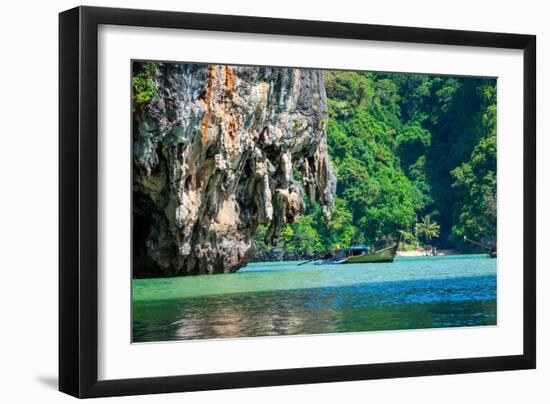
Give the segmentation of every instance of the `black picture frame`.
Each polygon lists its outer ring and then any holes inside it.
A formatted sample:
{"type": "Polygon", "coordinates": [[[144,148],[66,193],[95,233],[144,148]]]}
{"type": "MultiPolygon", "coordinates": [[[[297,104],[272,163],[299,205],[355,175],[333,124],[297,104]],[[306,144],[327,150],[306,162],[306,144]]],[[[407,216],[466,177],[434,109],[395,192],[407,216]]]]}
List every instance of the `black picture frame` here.
{"type": "Polygon", "coordinates": [[[59,319],[59,390],[77,397],[97,397],[313,383],[524,369],[533,369],[536,365],[536,161],[536,36],[528,35],[327,22],[143,10],[78,7],[59,14],[59,319]],[[98,381],[98,375],[98,125],[98,28],[100,24],[301,36],[447,45],[455,45],[523,50],[524,69],[523,112],[523,140],[524,144],[523,167],[524,192],[523,267],[523,354],[519,355],[356,365],[189,375],[98,381]]]}

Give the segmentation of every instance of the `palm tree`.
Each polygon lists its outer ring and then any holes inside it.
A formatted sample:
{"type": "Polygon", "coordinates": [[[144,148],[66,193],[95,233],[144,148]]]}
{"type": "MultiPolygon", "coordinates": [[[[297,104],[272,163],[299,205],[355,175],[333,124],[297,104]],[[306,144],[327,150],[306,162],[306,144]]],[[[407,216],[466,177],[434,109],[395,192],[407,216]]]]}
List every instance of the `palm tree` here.
{"type": "Polygon", "coordinates": [[[439,237],[440,231],[440,225],[436,222],[431,220],[430,216],[427,215],[423,217],[421,222],[417,223],[415,227],[416,233],[418,237],[423,237],[427,245],[432,239],[439,237]]]}

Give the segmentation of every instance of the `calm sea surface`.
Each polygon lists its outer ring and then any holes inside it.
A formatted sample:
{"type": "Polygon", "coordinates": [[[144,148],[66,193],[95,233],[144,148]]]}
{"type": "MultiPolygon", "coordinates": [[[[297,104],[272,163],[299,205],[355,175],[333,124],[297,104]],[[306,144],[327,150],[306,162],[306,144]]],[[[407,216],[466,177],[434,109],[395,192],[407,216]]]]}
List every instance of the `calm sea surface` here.
{"type": "Polygon", "coordinates": [[[234,274],[133,280],[133,341],[138,342],[326,333],[492,325],[496,325],[496,259],[487,258],[483,255],[461,255],[463,256],[398,258],[392,264],[296,265],[300,262],[253,263],[234,274]]]}

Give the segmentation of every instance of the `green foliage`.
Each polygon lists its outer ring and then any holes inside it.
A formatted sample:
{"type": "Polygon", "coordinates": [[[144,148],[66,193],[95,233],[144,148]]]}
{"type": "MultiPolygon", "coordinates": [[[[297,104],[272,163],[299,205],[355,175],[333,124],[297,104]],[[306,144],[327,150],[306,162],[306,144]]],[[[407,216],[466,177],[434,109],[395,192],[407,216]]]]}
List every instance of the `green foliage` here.
{"type": "Polygon", "coordinates": [[[403,248],[415,248],[420,239],[440,247],[455,248],[462,246],[461,236],[466,235],[470,238],[495,241],[496,234],[496,80],[477,78],[444,77],[412,74],[325,71],[325,77],[329,120],[325,122],[329,155],[338,177],[336,206],[330,221],[326,224],[319,206],[308,206],[305,217],[284,229],[279,247],[292,255],[310,255],[357,243],[375,244],[379,240],[402,233],[403,248]]]}
{"type": "Polygon", "coordinates": [[[284,239],[284,244],[287,248],[288,252],[303,255],[310,256],[323,250],[323,246],[321,243],[321,239],[319,234],[314,227],[314,216],[304,216],[294,223],[291,228],[286,231],[289,236],[287,239],[284,239]],[[288,249],[291,246],[294,251],[288,249]]]}
{"type": "Polygon", "coordinates": [[[403,126],[396,138],[397,153],[400,157],[401,165],[404,169],[408,169],[413,164],[422,156],[425,154],[426,150],[431,144],[431,135],[429,131],[422,127],[422,125],[418,122],[409,122],[403,126]]]}
{"type": "Polygon", "coordinates": [[[416,234],[412,233],[414,232],[404,230],[400,231],[401,237],[399,248],[401,250],[407,251],[411,251],[415,250],[418,246],[418,241],[416,235],[416,234]]]}
{"type": "Polygon", "coordinates": [[[258,256],[264,256],[270,251],[272,247],[267,243],[265,241],[267,230],[267,226],[261,225],[258,230],[254,239],[254,244],[255,254],[258,256]]]}
{"type": "Polygon", "coordinates": [[[138,73],[135,73],[131,81],[132,82],[133,98],[134,102],[138,105],[146,104],[151,101],[153,97],[158,96],[158,92],[154,80],[156,72],[156,64],[148,62],[141,65],[141,68],[138,73]]]}
{"type": "Polygon", "coordinates": [[[436,222],[431,220],[430,215],[425,215],[420,222],[415,225],[415,232],[418,238],[423,238],[426,244],[429,244],[433,238],[439,237],[440,231],[440,225],[436,222]]]}
{"type": "Polygon", "coordinates": [[[456,222],[452,229],[453,234],[459,239],[465,236],[471,239],[494,243],[496,239],[496,230],[497,220],[496,211],[497,207],[496,194],[497,183],[496,178],[496,136],[492,135],[481,140],[472,153],[470,160],[451,171],[454,181],[453,185],[459,196],[457,205],[455,209],[456,222]]]}
{"type": "Polygon", "coordinates": [[[334,210],[330,220],[326,225],[325,232],[321,228],[321,233],[323,240],[323,245],[331,249],[336,247],[337,245],[348,246],[352,244],[357,233],[357,229],[354,224],[352,211],[351,212],[347,202],[343,199],[337,197],[334,210]]]}
{"type": "MultiPolygon", "coordinates": [[[[469,159],[473,150],[480,141],[488,135],[487,127],[484,121],[488,124],[491,116],[486,114],[492,102],[486,96],[492,93],[496,95],[495,81],[475,78],[449,78],[445,80],[437,80],[434,85],[436,96],[431,103],[434,107],[431,116],[426,125],[432,134],[432,143],[426,154],[426,163],[425,170],[431,186],[431,196],[434,201],[430,213],[436,216],[441,225],[442,245],[457,246],[457,241],[452,230],[457,221],[458,210],[462,209],[462,205],[469,202],[465,200],[457,188],[453,187],[454,179],[451,172],[469,159]]],[[[494,102],[496,106],[496,97],[494,102]]]]}
{"type": "Polygon", "coordinates": [[[356,227],[353,242],[373,243],[384,236],[395,235],[398,230],[412,226],[415,220],[415,204],[422,199],[417,188],[402,169],[396,150],[408,142],[412,143],[429,144],[429,133],[411,124],[404,130],[399,118],[400,113],[398,88],[395,82],[387,78],[379,78],[372,74],[349,72],[327,72],[325,85],[327,90],[330,119],[327,132],[329,152],[338,177],[338,196],[346,201],[356,227]],[[411,196],[416,195],[416,202],[411,196]]]}

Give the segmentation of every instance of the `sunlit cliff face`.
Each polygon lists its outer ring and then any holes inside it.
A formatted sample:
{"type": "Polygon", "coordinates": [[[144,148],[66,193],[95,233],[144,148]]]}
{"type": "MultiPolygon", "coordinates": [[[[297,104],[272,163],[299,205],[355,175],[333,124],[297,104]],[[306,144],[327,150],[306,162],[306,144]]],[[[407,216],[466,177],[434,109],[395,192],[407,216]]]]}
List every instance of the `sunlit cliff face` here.
{"type": "MultiPolygon", "coordinates": [[[[305,195],[323,205],[325,216],[330,216],[337,181],[328,160],[326,140],[327,106],[322,71],[306,69],[158,63],[153,67],[150,77],[156,95],[147,102],[133,104],[133,224],[134,247],[133,258],[135,275],[173,275],[222,273],[233,272],[245,265],[253,249],[253,239],[260,224],[268,225],[267,238],[275,243],[283,226],[296,220],[305,210],[305,195]]],[[[144,69],[144,64],[134,64],[134,75],[144,69]]]]}

